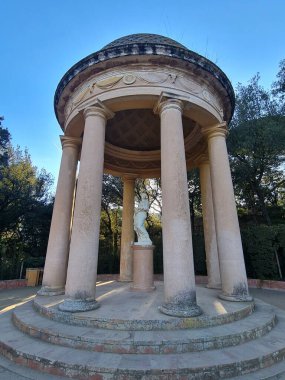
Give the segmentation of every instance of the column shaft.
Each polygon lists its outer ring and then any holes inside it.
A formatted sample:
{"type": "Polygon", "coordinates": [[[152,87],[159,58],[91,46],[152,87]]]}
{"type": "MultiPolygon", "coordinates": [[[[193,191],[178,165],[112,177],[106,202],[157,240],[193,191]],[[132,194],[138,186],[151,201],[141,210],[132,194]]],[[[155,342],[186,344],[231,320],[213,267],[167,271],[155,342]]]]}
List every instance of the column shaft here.
{"type": "Polygon", "coordinates": [[[166,314],[178,316],[192,316],[199,315],[201,311],[196,302],[195,276],[194,271],[191,227],[188,195],[187,176],[184,146],[182,118],[182,102],[175,100],[169,100],[164,102],[160,105],[161,127],[161,163],[162,197],[163,255],[164,277],[165,304],[160,307],[160,311],[166,314]]]}
{"type": "Polygon", "coordinates": [[[123,202],[122,225],[121,243],[120,260],[120,281],[132,281],[133,275],[133,252],[132,245],[134,241],[134,189],[135,179],[126,177],[123,180],[123,202]]]}
{"type": "Polygon", "coordinates": [[[74,191],[79,149],[81,143],[81,139],[63,136],[61,136],[61,140],[63,148],[62,156],[58,180],[50,232],[43,279],[43,286],[37,294],[44,295],[48,295],[63,294],[65,285],[67,268],[70,238],[70,230],[74,191]]]}
{"type": "Polygon", "coordinates": [[[212,194],[212,190],[210,170],[209,162],[204,162],[199,166],[200,172],[200,177],[201,193],[202,203],[203,221],[204,233],[206,256],[206,260],[208,280],[208,288],[221,288],[221,281],[220,274],[219,259],[217,245],[215,223],[213,203],[212,194]]]}
{"type": "Polygon", "coordinates": [[[95,300],[97,269],[101,207],[102,182],[103,172],[105,135],[106,115],[104,110],[98,107],[90,107],[84,111],[85,120],[85,124],[79,173],[72,231],[69,261],[68,266],[66,288],[66,300],[60,305],[60,309],[66,311],[83,311],[93,309],[99,306],[95,300]]]}
{"type": "Polygon", "coordinates": [[[248,295],[248,287],[241,239],[231,175],[226,144],[225,137],[226,129],[222,125],[208,131],[208,147],[210,163],[214,205],[214,211],[216,227],[217,242],[219,254],[222,285],[222,293],[219,297],[234,301],[245,301],[253,299],[248,295]]]}

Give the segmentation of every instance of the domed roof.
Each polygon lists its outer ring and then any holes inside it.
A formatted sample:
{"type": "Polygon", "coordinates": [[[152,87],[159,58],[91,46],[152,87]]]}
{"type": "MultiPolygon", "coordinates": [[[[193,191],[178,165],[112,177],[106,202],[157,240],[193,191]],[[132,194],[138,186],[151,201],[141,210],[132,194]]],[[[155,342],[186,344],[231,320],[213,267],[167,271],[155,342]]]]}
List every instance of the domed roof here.
{"type": "Polygon", "coordinates": [[[98,51],[89,55],[78,62],[67,71],[60,81],[55,92],[54,105],[56,115],[61,126],[64,122],[64,105],[74,89],[90,77],[111,67],[116,67],[127,63],[150,62],[153,64],[161,65],[165,63],[168,65],[180,66],[184,69],[194,71],[198,75],[206,76],[210,80],[215,82],[217,86],[221,86],[225,90],[230,103],[224,120],[230,120],[233,113],[235,101],[234,91],[228,78],[218,66],[206,58],[190,50],[186,47],[172,39],[167,37],[155,34],[140,33],[129,35],[119,38],[108,44],[98,51]]]}
{"type": "Polygon", "coordinates": [[[133,34],[122,37],[117,39],[103,47],[103,49],[101,50],[117,47],[126,45],[131,44],[144,44],[148,43],[153,44],[159,44],[177,47],[180,48],[187,49],[186,47],[174,40],[170,38],[156,34],[140,33],[138,34],[133,34]]]}

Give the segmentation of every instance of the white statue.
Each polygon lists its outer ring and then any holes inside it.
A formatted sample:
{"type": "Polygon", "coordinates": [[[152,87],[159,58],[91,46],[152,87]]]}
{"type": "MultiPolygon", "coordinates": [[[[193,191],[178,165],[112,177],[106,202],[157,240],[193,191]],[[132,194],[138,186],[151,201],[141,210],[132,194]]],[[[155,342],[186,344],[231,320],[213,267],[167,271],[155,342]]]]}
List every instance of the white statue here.
{"type": "Polygon", "coordinates": [[[152,245],[152,241],[150,239],[147,231],[146,231],[144,223],[147,216],[147,213],[149,209],[149,205],[148,198],[146,193],[142,193],[141,195],[141,199],[139,203],[137,208],[135,209],[134,220],[134,229],[137,235],[138,241],[133,244],[138,245],[152,245]]]}

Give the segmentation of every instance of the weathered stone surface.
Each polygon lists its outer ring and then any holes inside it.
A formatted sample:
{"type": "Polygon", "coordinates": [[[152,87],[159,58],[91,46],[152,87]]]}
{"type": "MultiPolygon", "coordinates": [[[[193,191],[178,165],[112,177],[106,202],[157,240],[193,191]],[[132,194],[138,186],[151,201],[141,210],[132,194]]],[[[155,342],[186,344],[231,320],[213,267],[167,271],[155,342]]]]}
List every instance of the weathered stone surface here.
{"type": "Polygon", "coordinates": [[[34,311],[31,303],[16,309],[13,313],[13,323],[23,332],[29,335],[45,341],[60,345],[99,352],[104,352],[142,354],[163,354],[202,351],[227,347],[240,344],[247,341],[259,338],[269,332],[276,325],[276,318],[271,306],[268,306],[262,303],[258,303],[256,311],[245,319],[230,323],[223,326],[214,326],[209,328],[173,330],[163,331],[159,330],[145,331],[127,331],[106,329],[91,327],[75,326],[65,325],[55,321],[51,321],[45,318],[34,311]]]}
{"type": "Polygon", "coordinates": [[[200,352],[152,355],[148,354],[140,355],[93,352],[66,347],[56,346],[30,337],[15,329],[11,322],[9,313],[1,316],[1,335],[0,352],[17,363],[56,375],[66,376],[78,379],[149,379],[153,380],[170,378],[171,379],[224,379],[243,374],[248,374],[254,371],[274,364],[284,359],[285,353],[285,344],[283,336],[285,325],[285,313],[278,312],[279,322],[275,328],[257,341],[251,341],[238,346],[230,347],[225,350],[215,350],[200,352]]]}
{"type": "MultiPolygon", "coordinates": [[[[159,313],[155,304],[161,303],[157,296],[163,290],[159,282],[157,292],[135,295],[128,291],[128,285],[115,283],[107,281],[98,286],[98,300],[105,300],[100,310],[71,314],[83,323],[75,326],[54,321],[36,312],[29,303],[15,309],[13,313],[8,311],[0,315],[0,353],[17,363],[53,375],[79,379],[163,380],[167,379],[184,380],[226,379],[242,375],[247,380],[280,379],[279,375],[285,367],[277,365],[275,371],[275,363],[281,363],[285,356],[285,312],[256,300],[255,311],[244,313],[244,304],[248,310],[251,304],[233,303],[216,299],[219,290],[198,287],[197,296],[204,310],[204,317],[190,318],[173,318],[159,313]],[[121,322],[127,323],[141,320],[141,328],[146,322],[147,316],[160,324],[158,330],[120,330],[121,325],[114,323],[116,317],[125,317],[121,322]],[[212,323],[212,327],[187,328],[186,324],[178,329],[162,329],[164,321],[196,321],[189,327],[197,327],[197,321],[205,319],[205,314],[212,323]],[[86,326],[83,322],[98,312],[103,320],[104,313],[108,329],[86,326]],[[121,309],[111,305],[118,297],[118,306],[121,302],[120,295],[125,292],[129,295],[121,309]],[[221,316],[234,316],[234,322],[224,318],[225,324],[221,324],[221,316]],[[113,319],[113,324],[108,324],[108,320],[113,319]],[[244,315],[238,315],[238,311],[243,311],[244,315]],[[137,296],[140,301],[134,302],[137,296]],[[215,318],[220,322],[215,324],[215,318]]],[[[37,302],[42,301],[42,306],[49,312],[49,308],[57,311],[57,305],[63,298],[59,296],[53,297],[37,297],[37,302]]],[[[70,313],[59,312],[69,317],[70,313]]]]}
{"type": "Polygon", "coordinates": [[[107,329],[130,330],[164,330],[198,328],[220,325],[241,319],[251,314],[254,308],[254,303],[242,303],[238,304],[220,301],[217,300],[218,291],[213,289],[208,289],[201,287],[197,287],[197,296],[205,315],[194,317],[174,317],[162,314],[158,311],[158,307],[163,303],[163,284],[160,282],[156,282],[156,291],[151,293],[133,293],[128,291],[128,285],[112,282],[101,286],[97,286],[98,298],[96,299],[100,302],[102,296],[103,307],[94,312],[76,313],[69,314],[58,310],[58,305],[60,305],[63,299],[61,296],[49,298],[45,297],[37,297],[34,301],[34,306],[37,311],[47,317],[60,322],[83,326],[90,326],[107,329]]]}

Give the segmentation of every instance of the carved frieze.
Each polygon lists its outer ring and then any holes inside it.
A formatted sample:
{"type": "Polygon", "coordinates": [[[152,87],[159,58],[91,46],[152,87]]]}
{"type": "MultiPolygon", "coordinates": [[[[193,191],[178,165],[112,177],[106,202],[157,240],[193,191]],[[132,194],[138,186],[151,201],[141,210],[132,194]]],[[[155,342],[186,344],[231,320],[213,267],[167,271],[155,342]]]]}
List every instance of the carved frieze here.
{"type": "Polygon", "coordinates": [[[65,117],[67,118],[73,110],[88,100],[110,90],[122,88],[130,86],[139,88],[140,86],[161,87],[164,89],[183,91],[186,97],[188,97],[190,102],[194,101],[195,97],[201,101],[205,102],[215,109],[223,119],[223,110],[220,99],[208,85],[200,79],[198,80],[185,72],[171,69],[171,72],[164,69],[158,70],[157,67],[152,69],[128,68],[124,71],[112,70],[106,74],[93,77],[86,83],[77,89],[67,103],[65,110],[65,117]]]}

